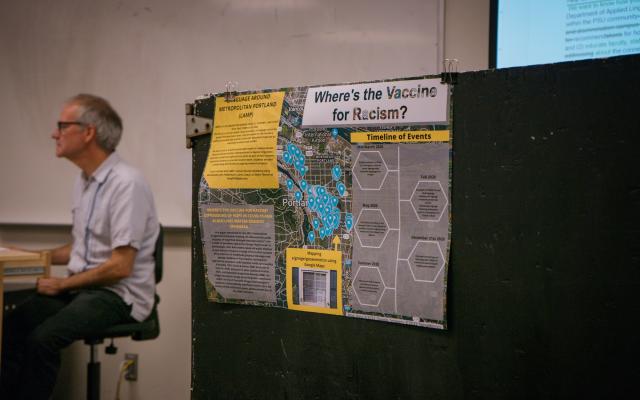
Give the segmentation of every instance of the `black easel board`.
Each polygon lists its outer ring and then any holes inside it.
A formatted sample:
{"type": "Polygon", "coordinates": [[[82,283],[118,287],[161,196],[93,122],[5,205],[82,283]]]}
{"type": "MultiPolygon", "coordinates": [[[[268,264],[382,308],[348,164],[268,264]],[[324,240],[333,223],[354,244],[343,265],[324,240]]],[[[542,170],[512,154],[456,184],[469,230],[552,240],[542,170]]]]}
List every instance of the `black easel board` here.
{"type": "MultiPolygon", "coordinates": [[[[452,200],[452,246],[448,286],[449,331],[441,331],[259,307],[211,303],[206,300],[196,196],[210,141],[209,135],[193,139],[193,157],[192,366],[193,399],[394,399],[628,397],[638,390],[640,344],[636,331],[640,321],[640,217],[639,118],[640,55],[608,59],[459,74],[455,89],[452,200]]],[[[203,101],[197,107],[198,115],[211,118],[214,106],[203,101]]]]}

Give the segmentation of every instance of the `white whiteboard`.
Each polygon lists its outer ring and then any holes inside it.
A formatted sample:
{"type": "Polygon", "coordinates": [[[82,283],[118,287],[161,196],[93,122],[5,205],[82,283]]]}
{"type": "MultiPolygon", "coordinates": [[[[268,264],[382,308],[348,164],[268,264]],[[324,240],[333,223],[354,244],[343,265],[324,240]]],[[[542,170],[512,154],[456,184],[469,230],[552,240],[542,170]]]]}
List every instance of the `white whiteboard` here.
{"type": "Polygon", "coordinates": [[[227,81],[239,81],[239,91],[404,77],[438,73],[441,66],[443,42],[444,0],[236,0],[232,1],[200,0],[187,1],[95,0],[21,0],[0,2],[0,223],[53,224],[70,224],[70,200],[72,184],[78,171],[72,163],[54,157],[54,142],[50,137],[63,102],[72,95],[82,92],[97,94],[108,99],[124,120],[124,135],[118,151],[131,164],[141,169],[151,184],[162,223],[170,227],[186,227],[191,225],[191,152],[185,148],[184,104],[205,93],[224,91],[227,81]]]}

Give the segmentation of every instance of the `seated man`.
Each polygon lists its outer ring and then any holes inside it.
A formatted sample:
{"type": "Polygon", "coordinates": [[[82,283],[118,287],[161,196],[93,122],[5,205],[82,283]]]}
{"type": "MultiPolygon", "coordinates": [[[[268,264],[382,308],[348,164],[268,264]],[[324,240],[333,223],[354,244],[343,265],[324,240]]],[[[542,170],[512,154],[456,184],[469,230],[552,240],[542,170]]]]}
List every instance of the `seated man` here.
{"type": "Polygon", "coordinates": [[[7,316],[4,327],[1,373],[0,399],[48,399],[54,387],[60,363],[60,350],[87,335],[117,324],[145,320],[153,309],[155,288],[153,250],[160,228],[150,187],[138,171],[125,163],[114,151],[121,137],[122,127],[121,119],[106,100],[92,95],[81,94],[70,99],[64,106],[52,137],[56,143],[56,155],[69,160],[81,169],[73,194],[73,208],[72,243],[51,251],[53,264],[68,264],[68,277],[40,279],[32,296],[7,316]]]}

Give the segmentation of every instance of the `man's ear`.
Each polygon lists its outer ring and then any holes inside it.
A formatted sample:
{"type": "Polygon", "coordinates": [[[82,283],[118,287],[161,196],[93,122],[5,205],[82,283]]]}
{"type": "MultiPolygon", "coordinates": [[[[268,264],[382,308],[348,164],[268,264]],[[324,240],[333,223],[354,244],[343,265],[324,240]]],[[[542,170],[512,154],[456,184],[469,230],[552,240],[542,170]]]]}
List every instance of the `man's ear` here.
{"type": "Polygon", "coordinates": [[[92,142],[92,141],[96,140],[96,134],[97,136],[96,127],[93,125],[87,125],[84,134],[84,138],[86,143],[92,142]]]}

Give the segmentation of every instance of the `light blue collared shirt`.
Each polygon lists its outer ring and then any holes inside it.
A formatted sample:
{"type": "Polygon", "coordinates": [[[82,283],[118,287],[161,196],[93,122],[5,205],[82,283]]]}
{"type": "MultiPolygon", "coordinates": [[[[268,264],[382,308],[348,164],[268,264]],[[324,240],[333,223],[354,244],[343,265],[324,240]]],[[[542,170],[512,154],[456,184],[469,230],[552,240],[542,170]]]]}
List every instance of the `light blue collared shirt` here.
{"type": "Polygon", "coordinates": [[[154,265],[153,253],[159,230],[159,225],[152,193],[148,184],[139,171],[125,163],[116,153],[112,153],[91,176],[87,178],[82,172],[76,182],[73,195],[73,241],[70,261],[67,268],[70,274],[75,274],[97,267],[109,258],[113,249],[123,246],[131,246],[138,250],[131,275],[117,283],[106,288],[115,292],[132,308],[131,314],[134,319],[141,321],[148,317],[153,307],[155,290],[154,265]]]}

